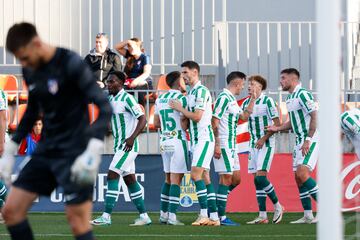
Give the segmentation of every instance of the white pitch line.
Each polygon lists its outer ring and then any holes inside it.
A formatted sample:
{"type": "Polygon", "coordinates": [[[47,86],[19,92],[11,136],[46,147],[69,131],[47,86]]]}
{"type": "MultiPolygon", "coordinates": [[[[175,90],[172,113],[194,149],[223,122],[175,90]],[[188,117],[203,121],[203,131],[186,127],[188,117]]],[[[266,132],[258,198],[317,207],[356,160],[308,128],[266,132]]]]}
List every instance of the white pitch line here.
{"type": "MultiPolygon", "coordinates": [[[[241,238],[253,238],[272,237],[285,238],[294,237],[307,238],[312,237],[316,237],[316,235],[264,235],[233,235],[235,236],[227,235],[200,235],[202,234],[192,235],[194,234],[187,235],[181,234],[183,235],[177,235],[171,234],[173,235],[157,234],[140,234],[136,235],[132,234],[95,234],[96,237],[192,237],[196,238],[201,237],[210,237],[229,238],[234,238],[232,239],[241,238]]],[[[70,234],[34,234],[34,236],[39,237],[71,237],[74,235],[70,234]]],[[[9,236],[9,234],[0,234],[0,236],[9,236]]]]}

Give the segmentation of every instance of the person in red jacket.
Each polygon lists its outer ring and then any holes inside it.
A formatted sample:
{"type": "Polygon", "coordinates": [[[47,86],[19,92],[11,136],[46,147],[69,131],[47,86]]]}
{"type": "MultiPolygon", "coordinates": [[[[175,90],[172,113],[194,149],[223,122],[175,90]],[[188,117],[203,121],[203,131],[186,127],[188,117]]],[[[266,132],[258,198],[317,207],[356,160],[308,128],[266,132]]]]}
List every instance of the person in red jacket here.
{"type": "Polygon", "coordinates": [[[31,133],[28,134],[27,137],[22,140],[20,145],[19,147],[18,154],[21,155],[31,155],[34,151],[37,145],[41,138],[41,134],[43,125],[42,119],[39,117],[35,122],[35,123],[33,126],[31,133]]]}

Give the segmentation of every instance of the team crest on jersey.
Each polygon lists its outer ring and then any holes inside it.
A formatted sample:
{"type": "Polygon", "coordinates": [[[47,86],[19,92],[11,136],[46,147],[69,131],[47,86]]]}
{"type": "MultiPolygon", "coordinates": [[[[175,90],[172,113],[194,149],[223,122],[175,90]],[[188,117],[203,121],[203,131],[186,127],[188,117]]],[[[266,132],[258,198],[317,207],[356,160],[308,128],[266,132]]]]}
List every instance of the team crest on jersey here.
{"type": "Polygon", "coordinates": [[[58,83],[56,79],[48,79],[47,83],[48,87],[48,91],[53,95],[54,95],[58,92],[59,86],[58,88],[58,83]]]}
{"type": "Polygon", "coordinates": [[[193,181],[191,179],[190,174],[184,174],[184,176],[180,185],[180,191],[181,189],[180,196],[180,205],[183,207],[191,207],[194,203],[198,203],[198,199],[197,198],[195,185],[193,181]]]}

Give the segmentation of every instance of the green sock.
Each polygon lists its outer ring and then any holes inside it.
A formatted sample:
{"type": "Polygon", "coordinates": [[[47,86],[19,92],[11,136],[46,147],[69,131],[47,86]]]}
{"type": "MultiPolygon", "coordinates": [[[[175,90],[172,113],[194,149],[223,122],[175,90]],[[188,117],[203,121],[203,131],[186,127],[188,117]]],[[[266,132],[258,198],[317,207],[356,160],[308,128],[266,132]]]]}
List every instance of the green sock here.
{"type": "Polygon", "coordinates": [[[105,197],[105,211],[106,213],[111,214],[115,205],[116,201],[117,203],[119,192],[118,186],[119,182],[119,179],[109,180],[108,178],[107,183],[107,189],[105,197]]]}
{"type": "Polygon", "coordinates": [[[210,213],[217,212],[216,199],[215,189],[214,188],[212,184],[211,183],[207,185],[206,186],[207,190],[207,194],[208,208],[210,213]]]}
{"type": "Polygon", "coordinates": [[[199,180],[195,182],[196,192],[198,199],[199,204],[201,209],[207,209],[207,190],[205,184],[203,180],[199,180]]]}
{"type": "Polygon", "coordinates": [[[144,213],[146,212],[144,202],[142,195],[142,190],[138,182],[136,180],[136,182],[128,186],[129,192],[130,192],[130,196],[133,202],[140,214],[144,213]]]}
{"type": "Polygon", "coordinates": [[[308,180],[303,183],[303,186],[306,187],[306,188],[311,196],[316,202],[317,200],[317,194],[319,190],[318,186],[316,182],[313,178],[309,177],[308,180]]]}
{"type": "Polygon", "coordinates": [[[306,187],[304,186],[300,186],[302,187],[298,187],[300,196],[300,199],[304,210],[312,210],[311,201],[309,193],[306,187]]]}
{"type": "Polygon", "coordinates": [[[258,182],[260,186],[265,192],[269,197],[274,205],[275,204],[278,202],[278,199],[273,186],[268,180],[266,176],[256,176],[258,182]]]}
{"type": "Polygon", "coordinates": [[[166,212],[168,212],[169,206],[169,198],[170,184],[166,183],[164,183],[162,187],[161,194],[161,202],[160,207],[161,211],[166,212]]]}
{"type": "Polygon", "coordinates": [[[263,189],[263,188],[259,182],[257,177],[254,178],[254,182],[256,189],[256,195],[259,208],[259,211],[264,212],[266,212],[266,193],[263,189]]]}
{"type": "Polygon", "coordinates": [[[169,207],[169,212],[174,213],[176,213],[179,205],[180,198],[180,186],[175,184],[173,184],[170,186],[169,207]]]}
{"type": "Polygon", "coordinates": [[[220,184],[219,184],[217,196],[217,201],[216,199],[218,211],[219,217],[225,216],[226,211],[226,207],[228,194],[229,186],[224,185],[220,184]]]}

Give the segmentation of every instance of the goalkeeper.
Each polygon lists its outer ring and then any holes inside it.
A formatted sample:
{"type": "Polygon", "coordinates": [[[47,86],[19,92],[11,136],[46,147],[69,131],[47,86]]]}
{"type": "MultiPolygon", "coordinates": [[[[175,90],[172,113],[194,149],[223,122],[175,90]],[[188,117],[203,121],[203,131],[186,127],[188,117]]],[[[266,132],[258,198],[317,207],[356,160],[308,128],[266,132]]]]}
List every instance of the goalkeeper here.
{"type": "Polygon", "coordinates": [[[103,148],[103,139],[111,114],[111,108],[106,97],[100,89],[92,72],[76,53],[62,48],[56,48],[42,41],[38,35],[35,26],[29,23],[20,23],[14,25],[9,29],[6,41],[7,50],[13,53],[20,62],[23,68],[23,75],[29,90],[29,98],[27,108],[22,120],[12,140],[5,145],[4,153],[0,161],[0,176],[9,183],[14,163],[14,155],[20,142],[30,131],[39,113],[44,115],[44,125],[42,138],[33,154],[31,159],[22,169],[9,194],[3,210],[3,216],[11,238],[15,240],[24,239],[30,240],[34,239],[27,217],[27,212],[36,198],[40,195],[49,196],[58,185],[64,189],[66,215],[73,234],[77,240],[90,240],[94,238],[89,221],[91,216],[93,187],[97,172],[103,148]],[[100,109],[98,120],[90,126],[87,107],[91,101],[100,109]]]}

